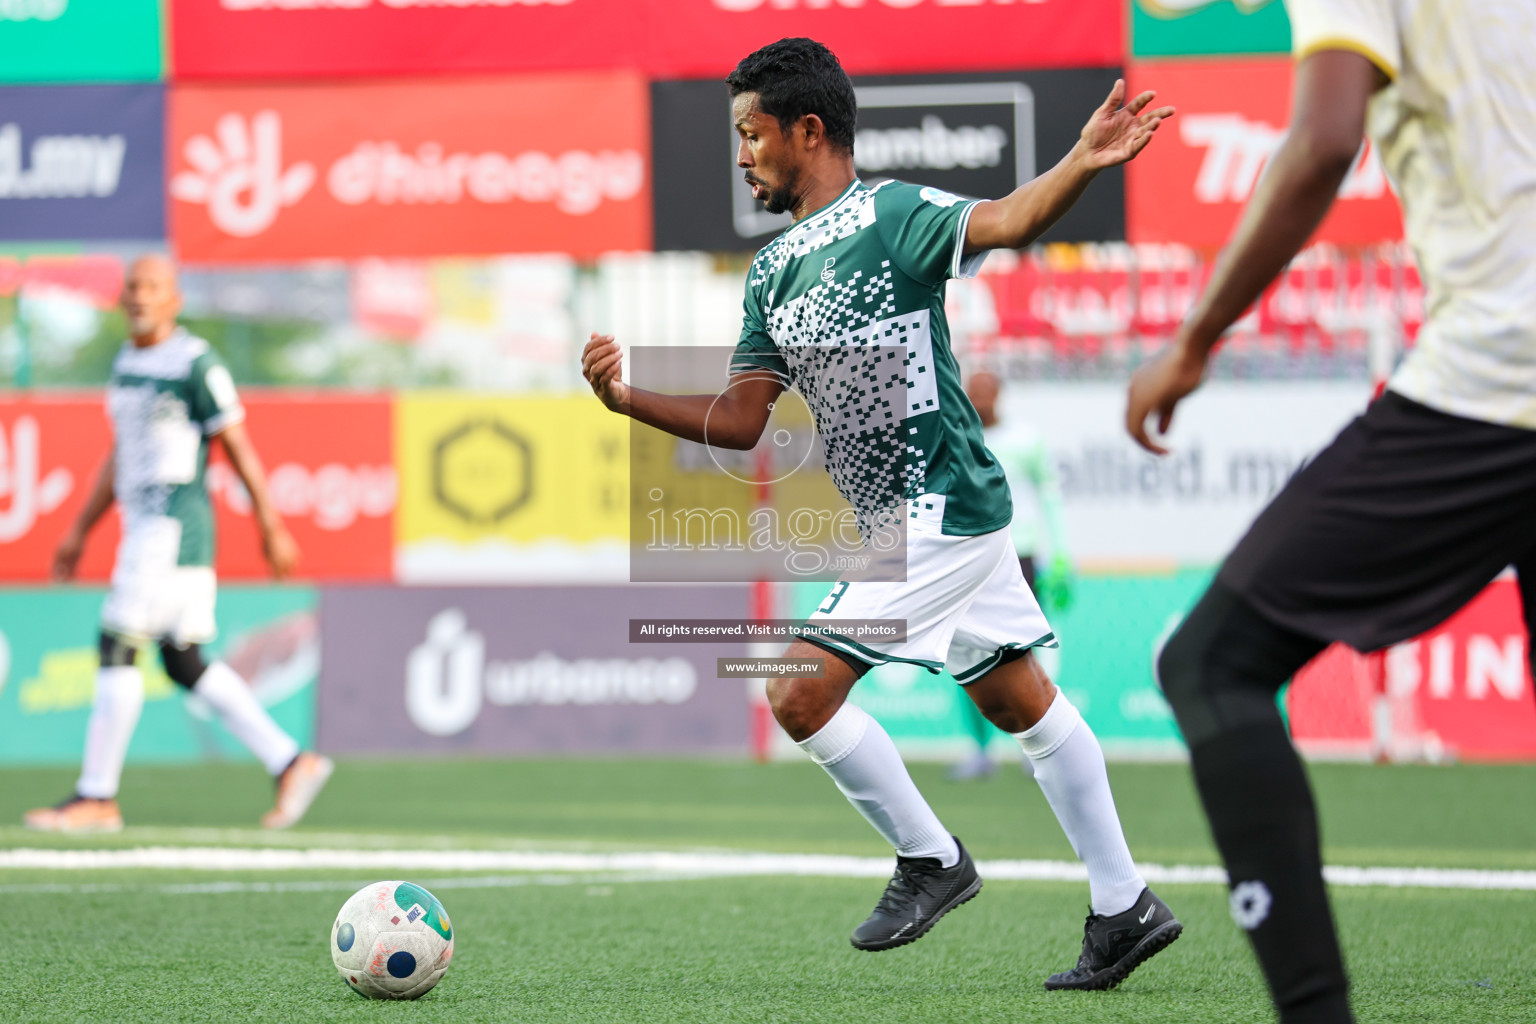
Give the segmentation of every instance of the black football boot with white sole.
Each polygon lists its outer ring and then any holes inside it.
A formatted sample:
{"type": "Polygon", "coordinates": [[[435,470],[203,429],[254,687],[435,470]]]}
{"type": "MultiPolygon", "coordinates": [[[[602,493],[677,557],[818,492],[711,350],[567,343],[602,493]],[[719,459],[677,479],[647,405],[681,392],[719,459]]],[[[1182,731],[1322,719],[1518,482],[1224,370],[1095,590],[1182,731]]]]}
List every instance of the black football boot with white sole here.
{"type": "Polygon", "coordinates": [[[1114,988],[1142,963],[1175,941],[1182,932],[1182,926],[1165,903],[1146,887],[1129,910],[1113,916],[1088,915],[1082,950],[1075,968],[1049,976],[1045,983],[1047,990],[1106,990],[1114,988]]]}
{"type": "Polygon", "coordinates": [[[943,868],[937,858],[910,858],[898,856],[895,872],[873,912],[851,935],[852,946],[862,950],[880,951],[908,944],[925,934],[944,914],[975,896],[982,884],[971,856],[956,838],[959,858],[953,867],[943,868]]]}

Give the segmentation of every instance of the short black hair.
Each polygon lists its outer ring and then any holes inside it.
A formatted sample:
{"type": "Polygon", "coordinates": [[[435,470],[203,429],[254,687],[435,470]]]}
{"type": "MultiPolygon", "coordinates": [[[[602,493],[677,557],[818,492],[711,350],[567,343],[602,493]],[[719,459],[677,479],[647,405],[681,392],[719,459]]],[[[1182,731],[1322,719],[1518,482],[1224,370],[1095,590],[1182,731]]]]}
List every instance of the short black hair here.
{"type": "Polygon", "coordinates": [[[756,93],[762,111],[778,120],[782,129],[788,131],[795,122],[809,114],[816,114],[824,124],[827,136],[833,144],[848,152],[853,151],[857,112],[857,103],[853,85],[834,54],[825,45],[808,38],[783,38],[744,57],[726,80],[732,97],[747,93],[756,93]]]}

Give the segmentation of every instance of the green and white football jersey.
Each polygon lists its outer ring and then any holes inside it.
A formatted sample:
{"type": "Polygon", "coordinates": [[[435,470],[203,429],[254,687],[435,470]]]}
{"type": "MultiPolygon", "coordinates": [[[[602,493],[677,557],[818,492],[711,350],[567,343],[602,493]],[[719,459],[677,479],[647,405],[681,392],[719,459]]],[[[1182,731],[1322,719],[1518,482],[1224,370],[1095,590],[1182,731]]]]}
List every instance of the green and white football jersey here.
{"type": "Polygon", "coordinates": [[[963,255],[966,226],[976,203],[935,189],[888,180],[873,188],[856,179],[838,199],[787,229],[758,253],[750,268],[745,293],[743,331],[731,363],[731,373],[769,369],[802,395],[814,414],[832,479],[866,532],[882,514],[920,496],[941,518],[944,534],[979,535],[1007,526],[1013,510],[1004,472],[983,443],[979,417],[964,394],[944,312],[945,283],[949,278],[974,276],[986,254],[963,255]]]}
{"type": "Polygon", "coordinates": [[[245,417],[230,374],[206,342],[180,328],[157,345],[142,348],[127,342],[114,361],[106,401],[115,436],[115,496],[121,512],[125,535],[150,526],[154,520],[174,519],[180,526],[178,566],[211,566],[214,552],[213,517],[204,479],[210,438],[245,417]]]}

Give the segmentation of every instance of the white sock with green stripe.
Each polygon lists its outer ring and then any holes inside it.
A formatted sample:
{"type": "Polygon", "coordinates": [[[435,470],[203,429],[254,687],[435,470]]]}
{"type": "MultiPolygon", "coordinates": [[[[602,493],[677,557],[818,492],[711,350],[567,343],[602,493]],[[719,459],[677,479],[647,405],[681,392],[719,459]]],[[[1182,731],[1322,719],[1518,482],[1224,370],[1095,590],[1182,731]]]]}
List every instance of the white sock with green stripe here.
{"type": "Polygon", "coordinates": [[[829,774],[848,800],[903,857],[937,858],[943,867],[952,867],[959,859],[958,846],[915,786],[892,740],[882,727],[862,709],[850,702],[845,702],[822,729],[798,745],[829,774]]]}
{"type": "Polygon", "coordinates": [[[1015,735],[1031,763],[1036,780],[1089,876],[1092,910],[1097,915],[1112,916],[1133,907],[1145,885],[1129,851],[1110,788],[1102,750],[1094,733],[1061,691],[1036,726],[1015,735]]]}

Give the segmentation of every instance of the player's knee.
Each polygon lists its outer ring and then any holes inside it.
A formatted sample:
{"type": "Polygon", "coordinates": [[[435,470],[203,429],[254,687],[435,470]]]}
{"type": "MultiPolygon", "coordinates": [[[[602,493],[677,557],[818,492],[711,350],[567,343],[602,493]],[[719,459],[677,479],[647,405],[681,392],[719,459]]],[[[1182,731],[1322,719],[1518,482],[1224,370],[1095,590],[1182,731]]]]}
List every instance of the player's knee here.
{"type": "Polygon", "coordinates": [[[1205,659],[1208,638],[1202,639],[1186,620],[1171,636],[1158,656],[1156,664],[1157,677],[1166,698],[1176,715],[1181,718],[1194,700],[1200,688],[1199,683],[1200,667],[1205,659]]]}
{"type": "Polygon", "coordinates": [[[162,660],[168,677],[178,684],[189,690],[193,688],[202,676],[207,667],[202,657],[199,645],[193,643],[182,648],[168,642],[161,645],[162,660]]]}
{"type": "Polygon", "coordinates": [[[99,636],[99,647],[100,665],[104,668],[123,667],[135,665],[138,649],[116,635],[103,631],[99,636]]]}
{"type": "Polygon", "coordinates": [[[767,696],[775,718],[788,735],[797,742],[803,741],[816,733],[835,712],[841,701],[832,701],[825,688],[814,685],[814,681],[794,678],[774,678],[767,682],[767,696]]]}

